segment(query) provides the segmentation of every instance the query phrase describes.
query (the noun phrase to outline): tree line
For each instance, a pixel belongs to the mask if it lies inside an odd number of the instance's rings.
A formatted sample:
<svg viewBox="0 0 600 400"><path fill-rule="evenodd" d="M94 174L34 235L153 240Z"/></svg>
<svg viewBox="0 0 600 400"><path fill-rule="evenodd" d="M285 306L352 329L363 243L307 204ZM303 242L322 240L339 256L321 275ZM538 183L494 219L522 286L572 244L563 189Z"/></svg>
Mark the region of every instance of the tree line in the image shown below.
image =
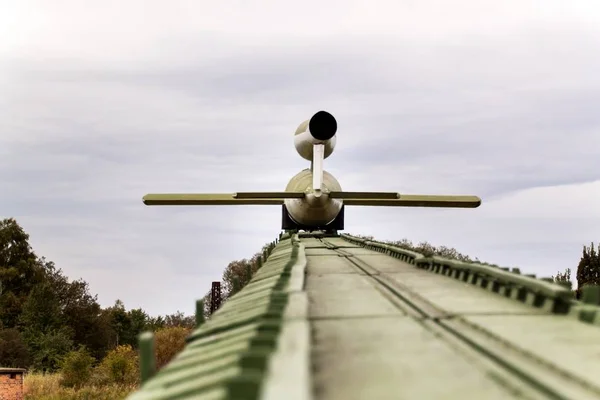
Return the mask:
<svg viewBox="0 0 600 400"><path fill-rule="evenodd" d="M95 363L99 363L112 351L130 348L137 351L137 336L143 331L150 330L156 332L164 328L181 327L191 331L195 324L195 317L185 315L179 311L170 315L154 317L149 315L141 308L127 310L122 301L117 300L113 306L104 308L99 305L96 295L91 295L88 283L82 279L70 281L53 262L36 255L29 242L29 236L14 218L0 220L0 367L18 367L47 372L58 371L67 356L74 351L85 350L82 354L88 354ZM231 262L223 272L222 302L246 285L255 271L260 267L263 251L250 258ZM210 317L210 289L204 297L205 317Z"/></svg>
<svg viewBox="0 0 600 400"><path fill-rule="evenodd" d="M582 288L586 285L600 285L600 253L597 248L600 248L600 243L596 249L592 243L588 246L584 245L583 248L581 257L577 267L575 279L577 280L577 288L575 291L575 298L580 299L582 295ZM568 268L563 272L553 276L554 281L562 284L572 289L571 270L572 269Z"/></svg>

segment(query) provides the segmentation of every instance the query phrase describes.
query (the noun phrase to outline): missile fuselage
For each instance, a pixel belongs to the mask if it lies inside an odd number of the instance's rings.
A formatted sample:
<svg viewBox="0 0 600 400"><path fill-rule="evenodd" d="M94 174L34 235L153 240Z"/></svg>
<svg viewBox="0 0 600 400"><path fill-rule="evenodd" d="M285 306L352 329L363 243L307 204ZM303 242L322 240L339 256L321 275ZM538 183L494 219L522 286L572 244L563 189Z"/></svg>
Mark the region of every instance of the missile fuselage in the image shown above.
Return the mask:
<svg viewBox="0 0 600 400"><path fill-rule="evenodd" d="M328 224L335 219L341 210L343 203L341 199L333 199L329 198L328 192L333 191L342 191L341 186L334 176L323 170L323 193L320 197L314 196L312 182L313 178L311 169L305 169L293 177L289 182L285 190L289 192L305 192L307 197L298 199L285 199L284 202L290 216L296 223L308 226L323 226Z"/></svg>
<svg viewBox="0 0 600 400"><path fill-rule="evenodd" d="M342 191L340 184L334 176L326 171L322 170L322 179L318 188L314 188L315 174L321 172L315 169L314 154L315 145L322 145L323 153L323 159L327 158L333 153L336 143L337 122L332 115L324 111L320 111L309 120L302 122L298 127L294 135L294 145L298 153L302 158L311 161L311 168L303 170L293 177L289 182L285 190L287 192L304 192L307 196L297 199L286 199L284 203L290 217L298 224L308 226L324 226L332 222L341 211L343 203L342 199L331 199L327 193L334 191Z"/></svg>

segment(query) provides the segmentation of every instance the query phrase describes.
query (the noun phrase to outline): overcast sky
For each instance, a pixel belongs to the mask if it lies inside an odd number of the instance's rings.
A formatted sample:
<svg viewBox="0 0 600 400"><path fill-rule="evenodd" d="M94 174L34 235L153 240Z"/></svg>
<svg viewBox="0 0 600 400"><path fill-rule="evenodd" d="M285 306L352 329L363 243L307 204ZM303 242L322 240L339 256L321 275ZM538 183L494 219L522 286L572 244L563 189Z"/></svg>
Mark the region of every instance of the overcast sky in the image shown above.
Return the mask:
<svg viewBox="0 0 600 400"><path fill-rule="evenodd" d="M84 278L104 307L121 298L127 308L141 307L152 315L182 311L192 314L195 299L203 296L231 260L249 257L279 234L281 210L278 206L216 207L145 207L140 199L148 192L226 192L256 190L282 190L293 175L309 165L292 147L295 127L321 109L331 112L339 122L337 149L324 164L346 190L398 191L409 194L475 194L484 200L479 209L453 210L355 207L346 210L346 232L450 246L475 258L545 276L577 266L583 245L600 241L600 11L599 1L462 1L176 1L48 1L0 0L0 217L15 217L29 234L35 251L56 263L71 279Z"/></svg>

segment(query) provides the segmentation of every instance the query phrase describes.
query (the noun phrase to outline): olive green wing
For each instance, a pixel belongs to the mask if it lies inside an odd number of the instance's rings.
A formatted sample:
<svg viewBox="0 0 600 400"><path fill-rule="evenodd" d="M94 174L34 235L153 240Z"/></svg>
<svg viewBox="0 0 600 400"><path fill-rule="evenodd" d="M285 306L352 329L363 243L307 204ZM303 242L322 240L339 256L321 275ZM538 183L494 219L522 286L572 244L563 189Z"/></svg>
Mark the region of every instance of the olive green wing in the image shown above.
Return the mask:
<svg viewBox="0 0 600 400"><path fill-rule="evenodd" d="M333 192L329 195L333 198L342 198L345 205L350 206L378 206L401 207L425 207L448 208L478 208L481 204L481 200L478 196L462 195L407 195L395 193L381 192L374 193L364 192Z"/></svg>
<svg viewBox="0 0 600 400"><path fill-rule="evenodd" d="M236 193L201 193L203 194L182 193L148 194L143 197L143 203L148 206L163 205L282 205L285 198L302 198L305 194L302 192L240 192Z"/></svg>

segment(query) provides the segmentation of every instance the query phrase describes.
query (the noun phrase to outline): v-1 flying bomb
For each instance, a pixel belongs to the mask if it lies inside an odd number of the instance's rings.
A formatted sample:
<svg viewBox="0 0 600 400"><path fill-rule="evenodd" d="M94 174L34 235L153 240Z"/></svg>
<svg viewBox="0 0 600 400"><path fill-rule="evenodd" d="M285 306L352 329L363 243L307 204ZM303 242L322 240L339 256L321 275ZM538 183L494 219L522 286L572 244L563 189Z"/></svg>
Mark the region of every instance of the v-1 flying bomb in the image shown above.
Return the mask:
<svg viewBox="0 0 600 400"><path fill-rule="evenodd" d="M290 180L284 192L241 192L230 194L148 194L142 198L145 205L282 205L282 230L323 230L333 232L344 229L344 206L384 206L409 207L477 208L481 203L481 198L474 196L406 195L393 192L345 192L333 175L323 170L323 161L332 154L336 143L337 122L331 114L325 111L319 111L308 120L300 124L294 135L294 145L299 155L305 159L311 161L311 167L300 172Z"/></svg>

